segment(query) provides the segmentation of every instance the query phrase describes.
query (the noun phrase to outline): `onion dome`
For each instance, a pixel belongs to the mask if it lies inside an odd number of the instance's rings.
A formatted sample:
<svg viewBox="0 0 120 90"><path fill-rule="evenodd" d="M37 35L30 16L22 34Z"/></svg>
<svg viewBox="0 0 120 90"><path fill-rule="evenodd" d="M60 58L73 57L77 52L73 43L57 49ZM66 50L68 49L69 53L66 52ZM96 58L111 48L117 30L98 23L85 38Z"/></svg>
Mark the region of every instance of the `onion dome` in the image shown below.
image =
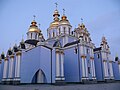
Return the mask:
<svg viewBox="0 0 120 90"><path fill-rule="evenodd" d="M59 40L57 40L53 45L53 47L56 47L61 48L62 46Z"/></svg>
<svg viewBox="0 0 120 90"><path fill-rule="evenodd" d="M50 23L50 28L55 27L57 27L59 24L59 17L60 15L57 9L55 10L53 15L54 19L53 18L54 21Z"/></svg>
<svg viewBox="0 0 120 90"><path fill-rule="evenodd" d="M67 21L67 16L65 16L65 10L63 8L63 17L62 15L60 22L60 26L61 24L64 25L70 25L70 23L68 19Z"/></svg>
<svg viewBox="0 0 120 90"><path fill-rule="evenodd" d="M8 55L12 55L13 52L12 51L11 47L10 47L7 53Z"/></svg>
<svg viewBox="0 0 120 90"><path fill-rule="evenodd" d="M83 30L87 28L85 26L82 22L82 24L79 24L79 28Z"/></svg>
<svg viewBox="0 0 120 90"><path fill-rule="evenodd" d="M2 51L1 58L2 59L6 58L5 57L4 51L3 53Z"/></svg>
<svg viewBox="0 0 120 90"><path fill-rule="evenodd" d="M31 23L29 30L29 32L38 32L39 34L40 30L38 28L37 24L36 26L37 23L34 19Z"/></svg>
<svg viewBox="0 0 120 90"><path fill-rule="evenodd" d="M61 18L60 23L60 25L70 25L70 22L68 21L66 16L64 14Z"/></svg>

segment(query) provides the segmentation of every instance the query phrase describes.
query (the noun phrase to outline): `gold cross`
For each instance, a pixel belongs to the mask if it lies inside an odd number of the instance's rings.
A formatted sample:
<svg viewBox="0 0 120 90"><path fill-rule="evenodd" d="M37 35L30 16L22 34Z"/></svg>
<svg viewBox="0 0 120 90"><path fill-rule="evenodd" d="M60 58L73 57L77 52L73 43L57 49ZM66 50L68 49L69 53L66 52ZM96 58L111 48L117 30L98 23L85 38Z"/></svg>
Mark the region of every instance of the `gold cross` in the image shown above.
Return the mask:
<svg viewBox="0 0 120 90"><path fill-rule="evenodd" d="M63 9L63 15L65 15L65 9Z"/></svg>
<svg viewBox="0 0 120 90"><path fill-rule="evenodd" d="M36 16L34 15L33 16L35 21Z"/></svg>
<svg viewBox="0 0 120 90"><path fill-rule="evenodd" d="M57 10L58 3L56 1L55 6L56 4L56 8Z"/></svg>

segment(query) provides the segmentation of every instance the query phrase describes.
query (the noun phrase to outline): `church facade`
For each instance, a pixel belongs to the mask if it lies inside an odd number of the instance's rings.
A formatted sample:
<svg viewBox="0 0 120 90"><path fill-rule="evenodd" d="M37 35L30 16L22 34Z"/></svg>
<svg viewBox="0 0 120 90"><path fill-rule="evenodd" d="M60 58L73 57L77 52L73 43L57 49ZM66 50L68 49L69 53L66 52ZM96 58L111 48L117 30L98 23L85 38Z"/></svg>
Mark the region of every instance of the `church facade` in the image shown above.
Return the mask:
<svg viewBox="0 0 120 90"><path fill-rule="evenodd" d="M116 80L120 80L120 60L118 59L115 61L111 59L111 55L110 48L105 37L102 37L100 47L96 48L94 44L91 39L90 34L87 29L83 22L82 23L78 25L78 27L73 30L72 31L72 26L67 18L67 17L64 12L60 20L59 16L60 17L59 11L57 9L54 11L53 18L53 22L51 22L49 27L47 31L48 38L45 40L41 30L40 29L37 25L37 22L34 20L32 21L27 33L27 40L22 40L18 46L15 44L14 48L9 48L7 53L5 56L4 51L1 55L0 64L0 82L4 84L25 83L62 83L75 82L79 83L94 82L101 81Z"/></svg>

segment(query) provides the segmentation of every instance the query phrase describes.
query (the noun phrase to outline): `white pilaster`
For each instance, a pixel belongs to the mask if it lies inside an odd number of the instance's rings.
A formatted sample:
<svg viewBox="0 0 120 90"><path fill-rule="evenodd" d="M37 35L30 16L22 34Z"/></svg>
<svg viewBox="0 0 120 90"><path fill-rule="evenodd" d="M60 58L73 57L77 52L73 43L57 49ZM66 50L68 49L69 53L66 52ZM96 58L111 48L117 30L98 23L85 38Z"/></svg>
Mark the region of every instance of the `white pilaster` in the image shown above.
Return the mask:
<svg viewBox="0 0 120 90"><path fill-rule="evenodd" d="M94 77L93 65L93 60L91 59L90 58L91 70L92 77Z"/></svg>
<svg viewBox="0 0 120 90"><path fill-rule="evenodd" d="M118 62L119 73L120 75L120 62Z"/></svg>
<svg viewBox="0 0 120 90"><path fill-rule="evenodd" d="M15 78L20 79L20 69L21 57L21 52L19 50L16 54L16 59L15 72Z"/></svg>
<svg viewBox="0 0 120 90"><path fill-rule="evenodd" d="M13 74L14 62L14 55L12 55L10 56L9 67L9 71L8 78L13 78Z"/></svg>
<svg viewBox="0 0 120 90"><path fill-rule="evenodd" d="M114 75L113 74L112 62L110 60L109 64L110 72L110 76L113 80Z"/></svg>
<svg viewBox="0 0 120 90"><path fill-rule="evenodd" d="M5 58L4 63L3 75L3 79L6 79L7 78L8 66L8 58Z"/></svg>
<svg viewBox="0 0 120 90"><path fill-rule="evenodd" d="M92 60L93 68L93 77L95 78L96 77L95 72L95 65L94 60Z"/></svg>
<svg viewBox="0 0 120 90"><path fill-rule="evenodd" d="M87 78L88 76L88 70L87 61L85 57L85 72Z"/></svg>
<svg viewBox="0 0 120 90"><path fill-rule="evenodd" d="M82 56L82 77L85 77L85 67L84 62L84 58Z"/></svg>
<svg viewBox="0 0 120 90"><path fill-rule="evenodd" d="M65 53L61 52L61 76L64 81L64 54Z"/></svg>
<svg viewBox="0 0 120 90"><path fill-rule="evenodd" d="M59 51L57 51L56 54L56 77L61 77L60 76L60 64L59 55ZM57 79L59 78L55 78Z"/></svg>

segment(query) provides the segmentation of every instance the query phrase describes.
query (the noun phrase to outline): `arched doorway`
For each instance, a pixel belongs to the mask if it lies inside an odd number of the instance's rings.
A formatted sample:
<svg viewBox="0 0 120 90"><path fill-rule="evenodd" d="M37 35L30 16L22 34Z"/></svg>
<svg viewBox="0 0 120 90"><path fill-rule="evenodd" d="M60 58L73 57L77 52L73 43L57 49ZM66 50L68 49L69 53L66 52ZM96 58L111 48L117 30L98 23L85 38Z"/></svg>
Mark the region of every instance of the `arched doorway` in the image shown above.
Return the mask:
<svg viewBox="0 0 120 90"><path fill-rule="evenodd" d="M44 73L40 68L35 74L32 79L32 83L46 83L47 81Z"/></svg>

